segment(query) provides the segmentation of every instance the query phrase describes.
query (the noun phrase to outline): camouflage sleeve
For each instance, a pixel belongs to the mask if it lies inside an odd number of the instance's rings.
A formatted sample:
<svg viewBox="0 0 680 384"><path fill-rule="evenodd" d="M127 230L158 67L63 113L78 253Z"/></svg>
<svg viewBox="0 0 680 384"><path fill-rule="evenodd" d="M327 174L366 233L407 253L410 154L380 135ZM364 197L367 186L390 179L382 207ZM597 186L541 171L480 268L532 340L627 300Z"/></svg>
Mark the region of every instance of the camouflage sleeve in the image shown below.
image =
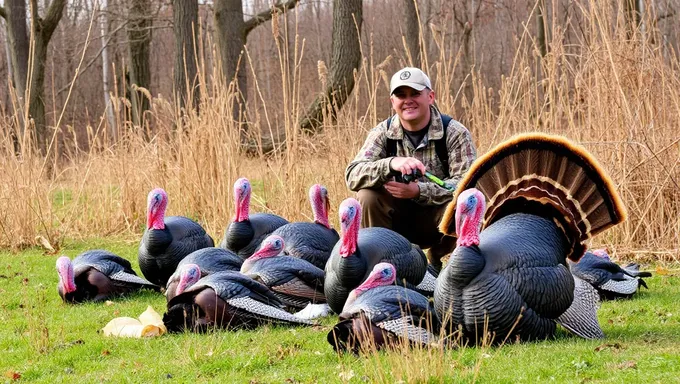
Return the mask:
<svg viewBox="0 0 680 384"><path fill-rule="evenodd" d="M350 164L346 168L345 176L347 185L350 190L355 191L365 188L381 186L388 181L390 170L389 163L393 157L385 157L387 153L385 148L386 138L386 130L385 123L382 123L370 131L361 149Z"/></svg>
<svg viewBox="0 0 680 384"><path fill-rule="evenodd" d="M423 182L419 183L420 195L415 199L418 204L425 205L441 205L449 203L452 199L458 184L476 158L476 150L470 133L463 125L453 119L448 128L447 143L447 147L449 151L449 178L443 180L449 189L444 188L432 182Z"/></svg>

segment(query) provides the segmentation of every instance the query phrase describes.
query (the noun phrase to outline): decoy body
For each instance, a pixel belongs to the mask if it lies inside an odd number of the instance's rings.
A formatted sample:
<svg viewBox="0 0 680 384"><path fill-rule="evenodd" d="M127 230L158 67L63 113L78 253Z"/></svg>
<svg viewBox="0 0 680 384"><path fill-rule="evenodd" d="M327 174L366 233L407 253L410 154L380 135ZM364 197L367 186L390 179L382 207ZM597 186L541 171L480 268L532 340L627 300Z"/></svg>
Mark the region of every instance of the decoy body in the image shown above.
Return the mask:
<svg viewBox="0 0 680 384"><path fill-rule="evenodd" d="M160 287L138 276L133 270L129 261L110 252L103 250L90 250L79 255L71 261L67 256L61 256L56 263L56 268L59 276L58 293L65 302L103 301L115 296L122 295L145 288L152 289L158 291Z"/></svg>
<svg viewBox="0 0 680 384"><path fill-rule="evenodd" d="M188 255L180 261L175 272L169 279L166 285L166 297L168 301L202 278L213 273L223 271L239 271L243 260L237 255L229 250L213 247L208 247L195 251Z"/></svg>
<svg viewBox="0 0 680 384"><path fill-rule="evenodd" d="M276 215L267 213L263 213L249 214L251 194L251 186L247 178L239 178L234 185L234 193L236 213L234 219L227 227L223 238L219 246L237 253L244 260L255 252L263 240L276 229L288 223L286 219Z"/></svg>
<svg viewBox="0 0 680 384"><path fill-rule="evenodd" d="M570 262L572 273L591 284L598 292L602 299L610 300L620 298L630 298L637 292L640 286L647 288L646 282L641 277L650 277L652 273L639 270L639 265L633 263L626 266L622 267L610 260L608 254L603 250L594 250L588 252L576 263Z"/></svg>
<svg viewBox="0 0 680 384"><path fill-rule="evenodd" d="M144 276L153 283L164 287L170 277L174 272L179 262L187 255L199 249L215 246L213 240L199 224L188 218L181 216L165 216L168 200L167 193L163 189L157 188L148 193L147 226L139 246L138 255L139 266Z"/></svg>
<svg viewBox="0 0 680 384"><path fill-rule="evenodd" d="M579 260L585 251L584 242L592 236L624 220L625 211L612 183L593 158L583 149L560 137L538 134L524 134L503 143L476 161L460 183L454 201L450 204L440 225L442 233L458 235L457 246L438 278L434 296L436 311L448 330L460 329L466 340L480 342L486 335L483 330L487 329L498 343L508 337L526 340L549 338L555 333L557 323L580 336L588 338L603 337L596 318L597 295L584 284L575 280L569 270L566 259Z"/></svg>
<svg viewBox="0 0 680 384"><path fill-rule="evenodd" d="M293 325L310 325L314 323L300 319L283 310L283 303L265 286L238 272L227 271L215 273L201 279L168 302L168 310L164 315L163 320L169 332L180 332L186 329L193 331L204 331L214 328L251 328L264 324L275 323Z"/></svg>
<svg viewBox="0 0 680 384"><path fill-rule="evenodd" d="M283 254L303 259L313 264L317 267L323 270L327 261L331 254L333 248L339 239L338 233L330 227L328 215L330 204L327 189L319 184L314 184L309 191L309 197L311 204L314 217L314 222L297 222L284 225L275 230L272 234L278 235L284 240L285 246Z"/></svg>
<svg viewBox="0 0 680 384"><path fill-rule="evenodd" d="M259 250L243 262L241 272L270 288L277 297L287 306L293 309L302 309L310 303L317 304L327 302L323 292L324 276L324 271L305 260L289 256L282 255L278 256L285 248L285 242L280 236L272 234L263 241Z"/></svg>
<svg viewBox="0 0 680 384"><path fill-rule="evenodd" d="M416 245L412 244L401 235L389 229L378 227L365 228L360 230L361 208L357 200L350 198L342 202L339 210L342 238L335 246L325 268L324 292L328 303L334 312L340 313L350 292L366 279L375 265L381 262L388 262L397 269L396 283L410 287L414 287L422 281L427 268L427 259L422 250Z"/></svg>
<svg viewBox="0 0 680 384"><path fill-rule="evenodd" d="M413 290L404 287L393 285L396 279L396 270L390 263L377 263L368 278L358 287L351 291L339 318L340 322L327 334L327 341L338 351L352 351L356 353L365 350L380 349L387 346L396 346L400 343L427 345L437 341L439 333L439 323L431 303L426 297Z"/></svg>

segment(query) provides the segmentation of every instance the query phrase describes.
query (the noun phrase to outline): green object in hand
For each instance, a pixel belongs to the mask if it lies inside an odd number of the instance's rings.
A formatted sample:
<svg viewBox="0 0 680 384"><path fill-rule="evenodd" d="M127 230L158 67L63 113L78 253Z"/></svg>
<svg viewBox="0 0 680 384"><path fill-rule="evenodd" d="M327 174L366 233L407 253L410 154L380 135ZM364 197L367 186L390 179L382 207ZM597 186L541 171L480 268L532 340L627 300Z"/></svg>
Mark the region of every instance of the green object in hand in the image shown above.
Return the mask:
<svg viewBox="0 0 680 384"><path fill-rule="evenodd" d="M442 187L448 190L452 191L454 189L450 187L446 184L446 183L437 177L432 174L428 172L425 172L425 176L432 181Z"/></svg>

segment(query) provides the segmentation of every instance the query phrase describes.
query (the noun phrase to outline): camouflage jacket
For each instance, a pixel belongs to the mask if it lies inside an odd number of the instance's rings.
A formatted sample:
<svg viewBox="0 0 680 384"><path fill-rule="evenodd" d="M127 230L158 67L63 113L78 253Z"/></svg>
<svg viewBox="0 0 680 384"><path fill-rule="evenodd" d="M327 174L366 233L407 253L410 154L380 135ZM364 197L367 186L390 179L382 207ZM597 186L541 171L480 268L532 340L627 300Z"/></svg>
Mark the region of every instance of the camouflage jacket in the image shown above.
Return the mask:
<svg viewBox="0 0 680 384"><path fill-rule="evenodd" d="M389 128L384 120L370 131L365 142L354 159L346 168L345 176L347 185L350 190L355 191L365 188L379 187L391 179L389 163L393 157L387 157L386 138L397 140L397 156L418 158L425 166L426 170L444 181L451 190L445 189L423 177L419 182L420 195L413 200L422 205L442 205L451 201L456 186L476 158L476 150L470 132L460 123L452 119L447 128L447 146L449 153L449 178L445 179L440 160L436 153L434 140L443 138L443 129L440 113L435 107L431 106L431 120L429 129L427 134L416 149L404 134L399 119L396 115L392 118Z"/></svg>

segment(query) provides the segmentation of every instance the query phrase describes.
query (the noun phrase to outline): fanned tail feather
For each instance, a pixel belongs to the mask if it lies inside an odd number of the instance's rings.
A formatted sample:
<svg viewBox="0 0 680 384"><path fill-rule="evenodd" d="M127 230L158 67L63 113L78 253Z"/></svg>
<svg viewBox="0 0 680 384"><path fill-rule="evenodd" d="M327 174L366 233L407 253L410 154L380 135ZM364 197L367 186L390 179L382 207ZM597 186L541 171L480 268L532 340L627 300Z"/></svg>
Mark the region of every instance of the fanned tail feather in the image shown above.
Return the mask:
<svg viewBox="0 0 680 384"><path fill-rule="evenodd" d="M608 228L625 220L626 214L623 204L610 179L593 156L583 148L563 137L538 133L530 133L516 136L500 144L476 161L459 184L453 200L449 205L439 227L440 231L449 235L455 235L455 209L458 195L466 189L477 187L488 199L484 222L485 227L508 214L519 212L536 214L553 220L573 242L569 258L577 262L585 251L585 241Z"/></svg>

